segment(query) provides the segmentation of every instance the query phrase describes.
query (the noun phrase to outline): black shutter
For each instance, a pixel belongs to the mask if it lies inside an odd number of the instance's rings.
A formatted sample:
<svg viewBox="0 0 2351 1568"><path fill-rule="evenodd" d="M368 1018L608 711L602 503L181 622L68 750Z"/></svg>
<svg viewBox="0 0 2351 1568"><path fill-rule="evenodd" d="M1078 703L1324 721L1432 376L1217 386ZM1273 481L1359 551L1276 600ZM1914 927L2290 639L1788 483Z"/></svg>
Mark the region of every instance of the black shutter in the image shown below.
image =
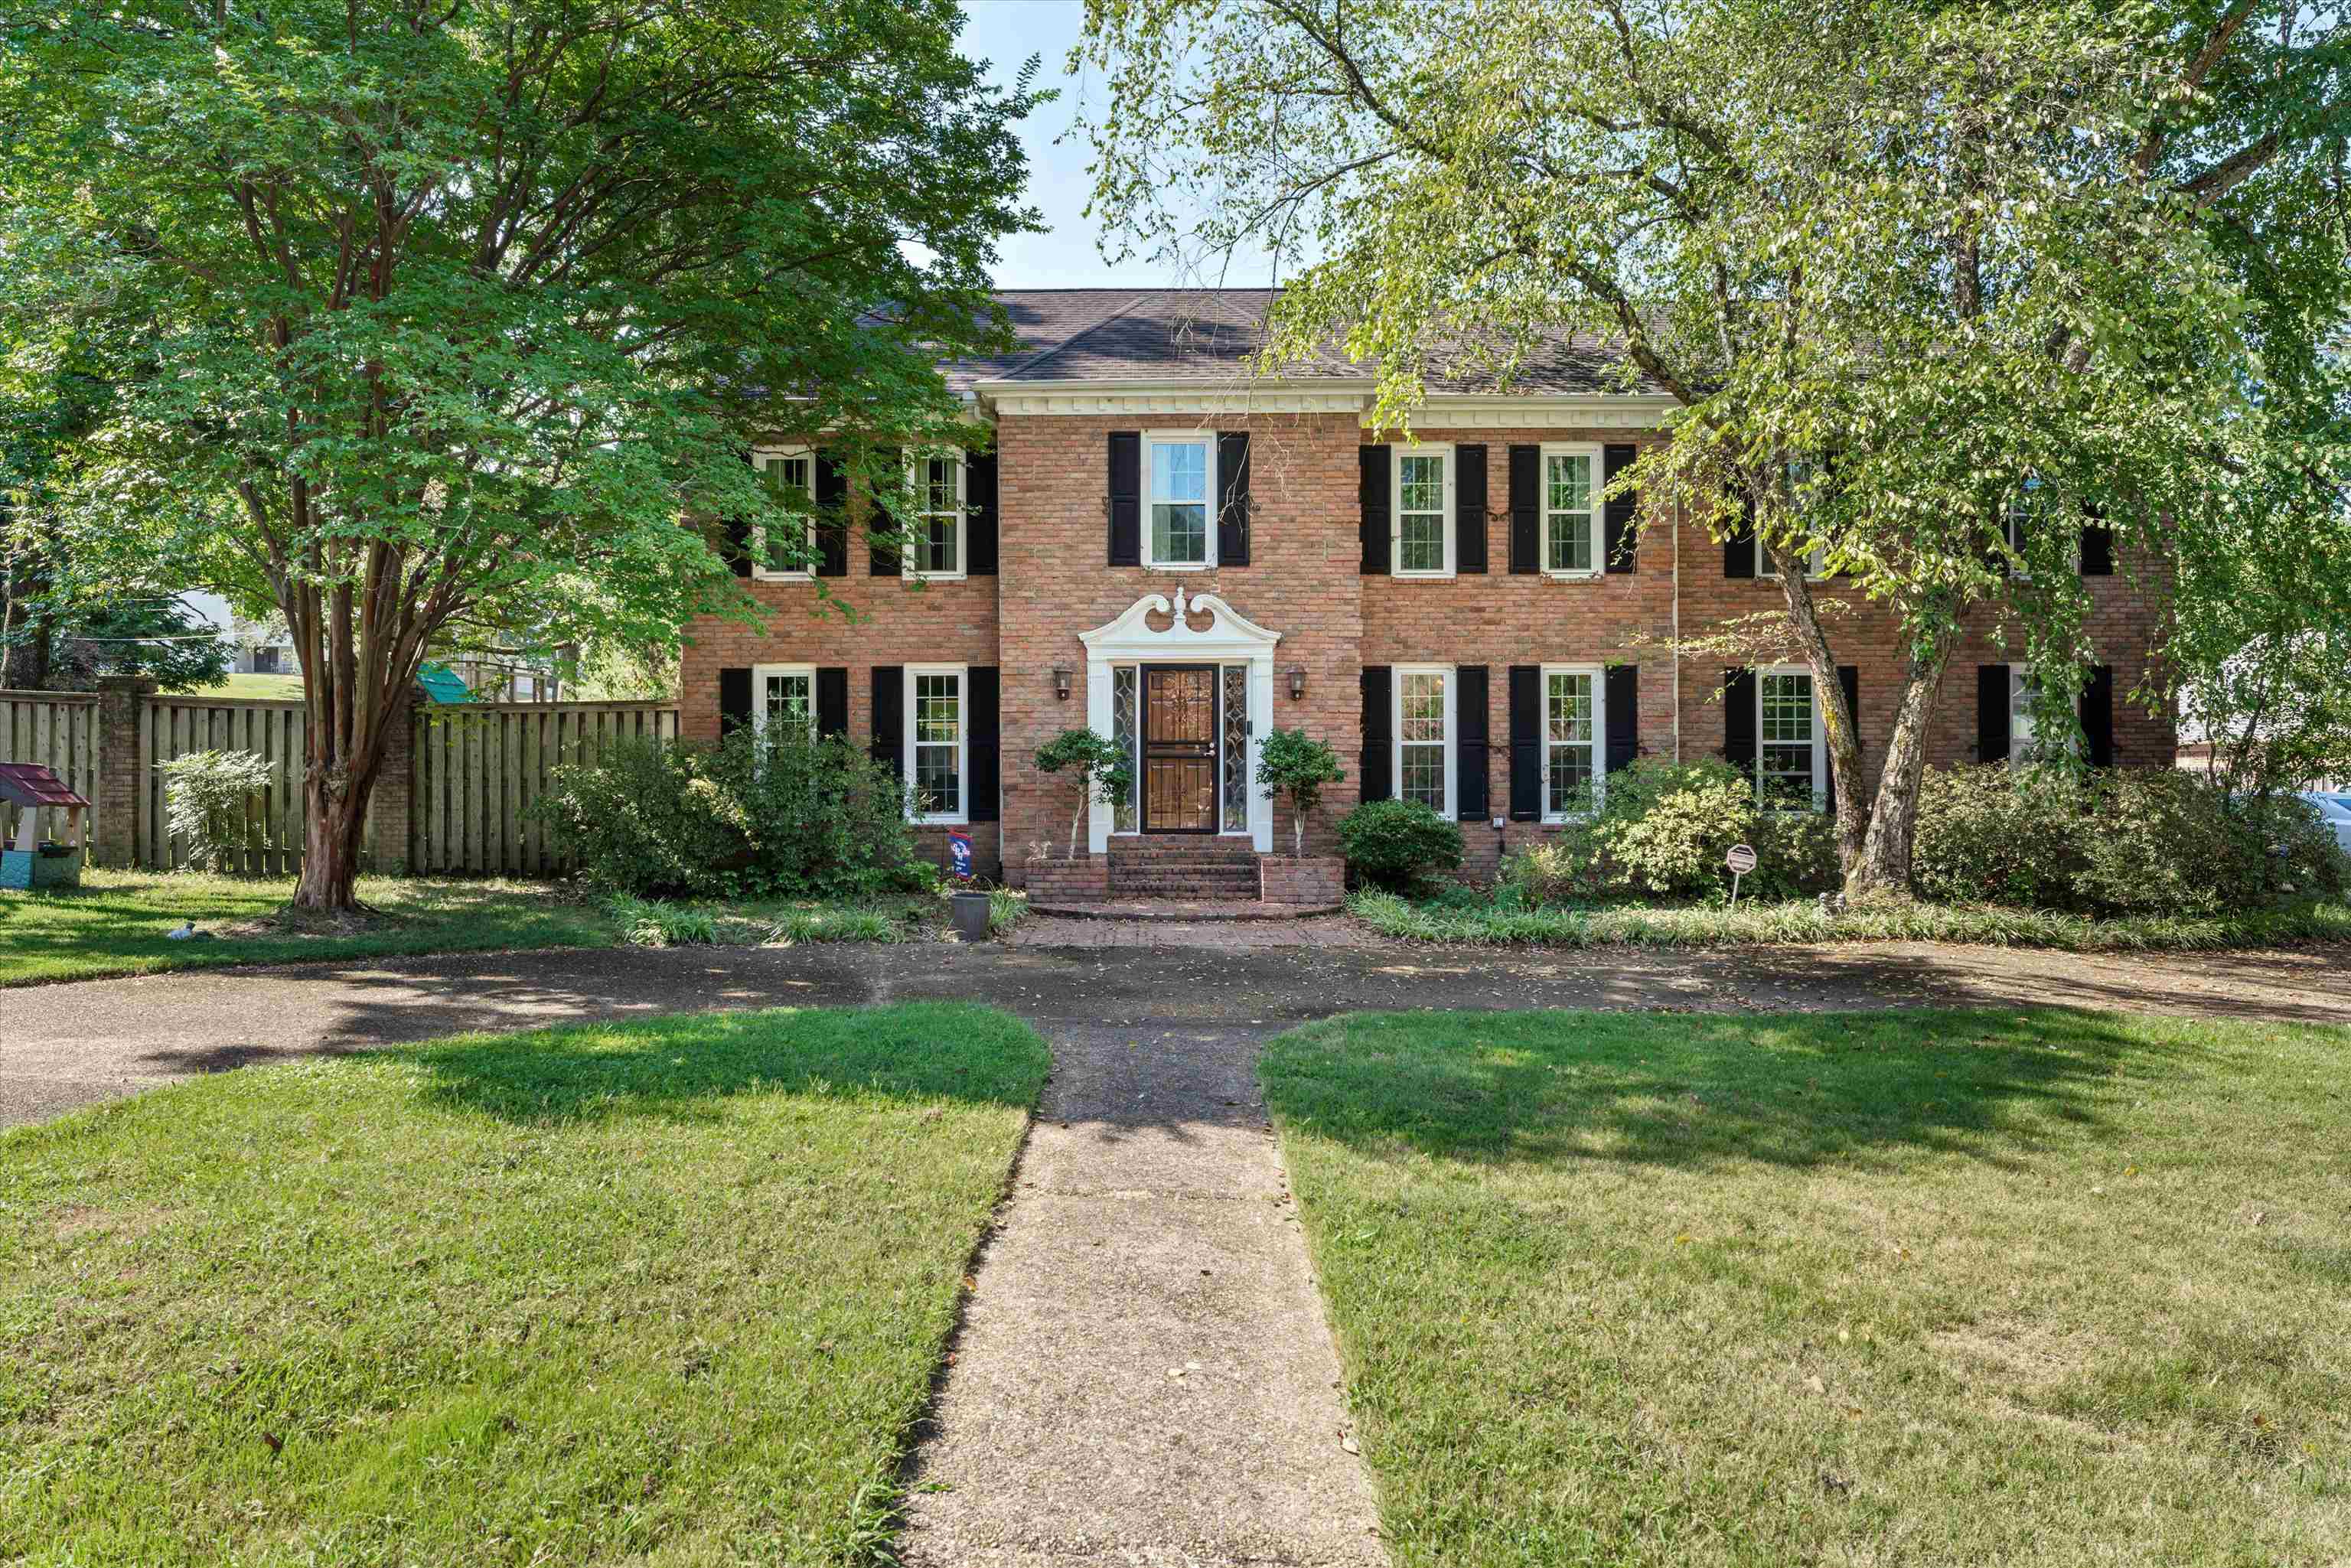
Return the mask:
<svg viewBox="0 0 2351 1568"><path fill-rule="evenodd" d="M1539 518L1541 507L1541 447L1531 444L1513 444L1508 448L1508 472L1510 533L1510 572L1516 574L1533 574L1541 570L1541 546Z"/></svg>
<svg viewBox="0 0 2351 1568"><path fill-rule="evenodd" d="M2089 765L2095 768L2108 768L2115 765L2115 716L2114 673L2111 665L2094 664L2080 698L2080 716L2087 745Z"/></svg>
<svg viewBox="0 0 2351 1568"><path fill-rule="evenodd" d="M1742 493L1740 498L1742 510L1742 521L1739 529L1724 538L1724 574L1728 579L1754 579L1757 575L1757 548L1754 502Z"/></svg>
<svg viewBox="0 0 2351 1568"><path fill-rule="evenodd" d="M904 762L904 671L903 666L874 666L872 671L871 755L903 779L906 776Z"/></svg>
<svg viewBox="0 0 2351 1568"><path fill-rule="evenodd" d="M877 535L877 530L891 530L896 527L896 520L890 516L878 495L871 497L867 515L871 576L896 576L901 574L901 556L897 549L884 544ZM903 448L880 448L874 455L881 473L894 476L903 486L904 460Z"/></svg>
<svg viewBox="0 0 2351 1568"><path fill-rule="evenodd" d="M1457 772L1455 794L1458 818L1464 821L1483 821L1489 815L1489 701L1488 667L1481 665L1457 666Z"/></svg>
<svg viewBox="0 0 2351 1568"><path fill-rule="evenodd" d="M718 674L719 732L722 737L751 724L753 712L752 671L747 667L720 668Z"/></svg>
<svg viewBox="0 0 2351 1568"><path fill-rule="evenodd" d="M1364 444L1359 450L1359 485L1361 517L1361 575L1388 575L1391 559L1391 448L1384 444Z"/></svg>
<svg viewBox="0 0 2351 1568"><path fill-rule="evenodd" d="M1543 712L1541 667L1534 665L1511 665L1508 673L1508 716L1510 751L1510 817L1518 821L1539 821L1542 813L1542 761L1541 739Z"/></svg>
<svg viewBox="0 0 2351 1568"><path fill-rule="evenodd" d="M747 518L736 517L724 519L722 554L737 578L748 578L752 573L751 525ZM737 455L747 465L754 465L753 455L747 448Z"/></svg>
<svg viewBox="0 0 2351 1568"><path fill-rule="evenodd" d="M1756 778L1759 750L1756 674L1751 670L1733 669L1725 672L1724 694L1725 756L1727 761L1751 779Z"/></svg>
<svg viewBox="0 0 2351 1568"><path fill-rule="evenodd" d="M1113 567L1141 565L1141 436L1139 432L1109 432L1107 491L1108 564Z"/></svg>
<svg viewBox="0 0 2351 1568"><path fill-rule="evenodd" d="M998 462L996 453L967 453L965 460L966 539L966 570L968 576L993 576L998 573Z"/></svg>
<svg viewBox="0 0 2351 1568"><path fill-rule="evenodd" d="M1861 731L1858 704L1858 669L1853 665L1839 665L1838 678L1844 695L1848 717L1853 726L1856 753L1859 754ZM1827 810L1834 811L1836 804L1836 781L1834 755L1832 751L1825 756L1824 774L1826 784L1824 801Z"/></svg>
<svg viewBox="0 0 2351 1568"><path fill-rule="evenodd" d="M839 453L820 450L814 457L814 501L818 513L815 531L819 555L815 574L820 577L842 577L847 575L848 548L847 497L848 486L846 467Z"/></svg>
<svg viewBox="0 0 2351 1568"><path fill-rule="evenodd" d="M2009 759L2011 745L2011 672L2007 664L1990 664L1979 665L1977 686L1978 720L1977 759L1983 763L2002 763Z"/></svg>
<svg viewBox="0 0 2351 1568"><path fill-rule="evenodd" d="M1606 572L1629 574L1636 571L1635 549L1637 534L1638 492L1606 500L1604 514L1604 556ZM1605 477L1612 482L1620 471L1637 461L1638 448L1631 444L1609 444L1603 449Z"/></svg>
<svg viewBox="0 0 2351 1568"><path fill-rule="evenodd" d="M1362 707L1361 800L1367 801L1389 799L1392 794L1392 667L1385 665L1365 665L1361 674Z"/></svg>
<svg viewBox="0 0 2351 1568"><path fill-rule="evenodd" d="M1604 698L1606 726L1604 770L1612 773L1631 765L1638 752L1639 669L1635 664L1608 665L1605 672Z"/></svg>
<svg viewBox="0 0 2351 1568"><path fill-rule="evenodd" d="M1488 514L1489 494L1488 448L1481 444L1459 445L1456 448L1458 470L1456 486L1457 570L1461 573L1488 573Z"/></svg>
<svg viewBox="0 0 2351 1568"><path fill-rule="evenodd" d="M846 667L820 667L815 674L815 695L817 731L820 737L845 737L848 732L848 672Z"/></svg>
<svg viewBox="0 0 2351 1568"><path fill-rule="evenodd" d="M975 666L967 669L966 678L966 710L968 790L967 801L967 820L974 824L1000 821L1000 679L998 666Z"/></svg>
<svg viewBox="0 0 2351 1568"><path fill-rule="evenodd" d="M2082 509L2088 519L2080 529L2078 549L2081 574L2086 576L2105 576L2114 574L2113 531L2105 522L2103 508L2095 503L2085 503Z"/></svg>
<svg viewBox="0 0 2351 1568"><path fill-rule="evenodd" d="M1217 465L1221 494L1217 519L1217 563L1220 568L1250 565L1251 481L1249 435L1243 432L1219 432L1217 437Z"/></svg>

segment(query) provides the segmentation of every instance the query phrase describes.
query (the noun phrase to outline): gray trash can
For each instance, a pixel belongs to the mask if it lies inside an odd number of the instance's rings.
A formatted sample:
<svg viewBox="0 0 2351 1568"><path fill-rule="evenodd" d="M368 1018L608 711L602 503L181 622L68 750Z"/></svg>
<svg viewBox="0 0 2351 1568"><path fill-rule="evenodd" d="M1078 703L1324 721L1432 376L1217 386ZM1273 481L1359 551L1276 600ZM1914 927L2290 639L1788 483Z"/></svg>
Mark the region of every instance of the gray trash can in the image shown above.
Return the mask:
<svg viewBox="0 0 2351 1568"><path fill-rule="evenodd" d="M990 910L989 894L980 892L956 892L951 897L953 927L961 938L967 941L983 940L987 936Z"/></svg>

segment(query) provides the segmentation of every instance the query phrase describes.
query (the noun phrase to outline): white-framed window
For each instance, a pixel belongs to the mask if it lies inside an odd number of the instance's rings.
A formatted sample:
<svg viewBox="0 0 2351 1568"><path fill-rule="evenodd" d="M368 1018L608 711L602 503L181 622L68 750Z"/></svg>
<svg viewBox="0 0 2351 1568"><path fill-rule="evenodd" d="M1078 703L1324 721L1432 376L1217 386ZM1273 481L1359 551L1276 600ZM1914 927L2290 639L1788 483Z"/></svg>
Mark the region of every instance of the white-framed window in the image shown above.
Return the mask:
<svg viewBox="0 0 2351 1568"><path fill-rule="evenodd" d="M2052 743L2044 743L2038 737L2035 706L2040 692L2040 680L2028 670L2011 668L2010 672L2010 746L2008 760L2012 768L2022 767L2077 749L2080 739L2078 723L2074 731ZM2078 718L2079 695L2074 704Z"/></svg>
<svg viewBox="0 0 2351 1568"><path fill-rule="evenodd" d="M967 668L962 665L911 665L906 667L904 757L915 821L961 824L968 821L967 776Z"/></svg>
<svg viewBox="0 0 2351 1568"><path fill-rule="evenodd" d="M1605 688L1604 671L1597 665L1543 666L1544 699L1543 821L1555 822L1574 820L1599 808L1604 785Z"/></svg>
<svg viewBox="0 0 2351 1568"><path fill-rule="evenodd" d="M906 577L934 580L958 580L966 577L967 511L964 454L960 448L935 448L914 452L908 458L909 528L911 540L902 570Z"/></svg>
<svg viewBox="0 0 2351 1568"><path fill-rule="evenodd" d="M803 664L765 664L753 666L753 724L755 731L764 738L772 732L793 727L812 734L816 726L815 666Z"/></svg>
<svg viewBox="0 0 2351 1568"><path fill-rule="evenodd" d="M1452 785L1454 771L1454 672L1451 666L1399 666L1394 669L1393 762L1395 797L1422 802L1449 820L1452 815Z"/></svg>
<svg viewBox="0 0 2351 1568"><path fill-rule="evenodd" d="M2015 492L2011 493L2003 507L2001 523L2004 540L2013 556L2007 568L2010 577L2021 580L2030 580L2028 549L2034 533L2052 525L2057 513L2056 496L2039 476L2028 475ZM2080 562L2077 533L2075 549L2071 552L2074 569L2078 573Z"/></svg>
<svg viewBox="0 0 2351 1568"><path fill-rule="evenodd" d="M1211 432L1149 433L1144 437L1146 498L1144 566L1157 570L1204 570L1216 565L1217 440Z"/></svg>
<svg viewBox="0 0 2351 1568"><path fill-rule="evenodd" d="M1541 449L1543 466L1543 564L1545 571L1559 578L1597 576L1603 570L1600 497L1605 484L1603 449L1597 444L1546 444Z"/></svg>
<svg viewBox="0 0 2351 1568"><path fill-rule="evenodd" d="M1455 574L1454 449L1450 444L1400 446L1395 449L1392 519L1392 574L1400 577L1447 578Z"/></svg>
<svg viewBox="0 0 2351 1568"><path fill-rule="evenodd" d="M1760 578L1777 580L1781 574L1777 559L1771 547L1759 538L1757 542L1757 573ZM1818 580L1827 576L1825 546L1816 545L1806 553L1804 574L1807 580Z"/></svg>
<svg viewBox="0 0 2351 1568"><path fill-rule="evenodd" d="M774 504L802 519L799 550L795 559L785 538L778 538L771 549L768 528L763 524L752 528L752 576L758 580L810 581L816 548L815 454L811 447L799 445L754 449L753 463Z"/></svg>
<svg viewBox="0 0 2351 1568"><path fill-rule="evenodd" d="M1805 667L1794 666L1760 669L1756 681L1759 800L1768 808L1790 811L1819 810L1825 801L1827 783L1825 737L1812 674Z"/></svg>

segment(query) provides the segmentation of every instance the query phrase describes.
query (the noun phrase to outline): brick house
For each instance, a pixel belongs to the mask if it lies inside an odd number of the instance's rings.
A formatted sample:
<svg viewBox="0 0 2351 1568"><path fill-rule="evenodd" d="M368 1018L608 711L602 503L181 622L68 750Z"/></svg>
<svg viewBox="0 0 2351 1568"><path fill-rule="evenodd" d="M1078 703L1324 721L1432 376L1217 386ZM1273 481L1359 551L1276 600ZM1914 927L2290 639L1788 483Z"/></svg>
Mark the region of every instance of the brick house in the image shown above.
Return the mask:
<svg viewBox="0 0 2351 1568"><path fill-rule="evenodd" d="M968 826L979 867L1021 884L1034 859L1065 846L1074 792L1027 761L1057 731L1085 724L1137 751L1134 798L1090 814L1092 852L1176 858L1211 885L1221 863L1289 847L1289 822L1251 785L1250 752L1269 727L1303 728L1340 750L1348 772L1308 825L1309 855L1336 853L1335 821L1361 799L1405 794L1464 822L1473 874L1554 825L1582 781L1640 756L1731 758L1758 771L1761 786L1817 801L1832 790L1808 675L1800 669L1735 672L1672 658L1656 642L1782 603L1768 552L1666 516L1635 535L1635 500L1597 501L1604 479L1654 437L1666 397L1614 391L1598 346L1562 342L1504 392L1435 385L1406 444L1365 431L1372 383L1361 368L1332 361L1265 382L1240 369L1270 295L1257 290L1085 289L1005 292L1021 351L947 368L952 385L995 431L994 451L925 456L911 477L931 520L918 562L868 550L849 524L821 535L820 575L865 616L856 626L815 614L810 574L768 573L744 549L737 566L768 614L763 630L698 621L684 652L682 734L695 739L795 709L869 743L926 793L922 838L942 853L947 827ZM2163 597L2115 570L2103 532L2083 534L2099 666L2083 703L2095 761L2169 765L2174 727L2117 700L2149 657ZM2019 674L1979 630L1955 656L1931 736L1934 763L2005 756L2029 740ZM1871 773L1882 754L1899 671L1891 617L1866 610L1832 628ZM820 443L778 435L753 460L845 517L860 508Z"/></svg>

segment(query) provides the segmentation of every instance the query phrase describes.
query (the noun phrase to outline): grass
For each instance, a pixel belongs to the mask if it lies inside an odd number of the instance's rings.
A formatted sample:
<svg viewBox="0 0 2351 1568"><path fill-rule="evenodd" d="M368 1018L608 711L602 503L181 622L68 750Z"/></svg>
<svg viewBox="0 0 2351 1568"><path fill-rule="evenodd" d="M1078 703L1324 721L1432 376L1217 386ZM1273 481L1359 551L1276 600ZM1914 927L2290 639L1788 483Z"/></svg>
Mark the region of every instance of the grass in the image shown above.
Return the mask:
<svg viewBox="0 0 2351 1568"><path fill-rule="evenodd" d="M299 701L303 696L301 676L292 674L225 674L220 682L199 688L187 695L234 698Z"/></svg>
<svg viewBox="0 0 2351 1568"><path fill-rule="evenodd" d="M0 1137L0 1561L42 1564L868 1563L889 1539L897 1463L953 1324L969 1257L998 1198L1050 1057L1017 1019L977 1007L924 1004L862 1011L777 1010L474 1038L218 1075Z"/></svg>
<svg viewBox="0 0 2351 1568"><path fill-rule="evenodd" d="M558 884L518 880L360 878L359 894L378 915L357 927L288 923L277 918L293 892L293 879L90 870L80 889L0 894L0 987L183 968L488 950L704 943L741 946L812 942L893 942L938 940L948 917L945 900L925 893L848 902L776 899L677 904L626 898L592 901ZM991 894L991 932L1003 936L1026 913L1025 896L999 889ZM188 919L210 938L173 942L165 933Z"/></svg>
<svg viewBox="0 0 2351 1568"><path fill-rule="evenodd" d="M2341 1563L2351 1553L2351 1234L2343 1204L2351 1144L2351 1030L2199 1023L2056 1011L1891 1013L1770 1019L1577 1013L1356 1015L1304 1027L1273 1041L1262 1068L1399 1568L1552 1564Z"/></svg>
<svg viewBox="0 0 2351 1568"><path fill-rule="evenodd" d="M1350 897L1349 911L1383 935L1428 942L1583 947L1618 945L1670 947L1747 943L1795 944L1855 941L1927 941L2088 951L2189 951L2238 949L2315 941L2351 942L2351 906L2325 902L2207 917L2148 915L2095 918L2053 911L1917 904L1823 914L1814 901L1741 904L1739 909L1635 905L1521 908L1416 903L1384 891L1364 891Z"/></svg>

